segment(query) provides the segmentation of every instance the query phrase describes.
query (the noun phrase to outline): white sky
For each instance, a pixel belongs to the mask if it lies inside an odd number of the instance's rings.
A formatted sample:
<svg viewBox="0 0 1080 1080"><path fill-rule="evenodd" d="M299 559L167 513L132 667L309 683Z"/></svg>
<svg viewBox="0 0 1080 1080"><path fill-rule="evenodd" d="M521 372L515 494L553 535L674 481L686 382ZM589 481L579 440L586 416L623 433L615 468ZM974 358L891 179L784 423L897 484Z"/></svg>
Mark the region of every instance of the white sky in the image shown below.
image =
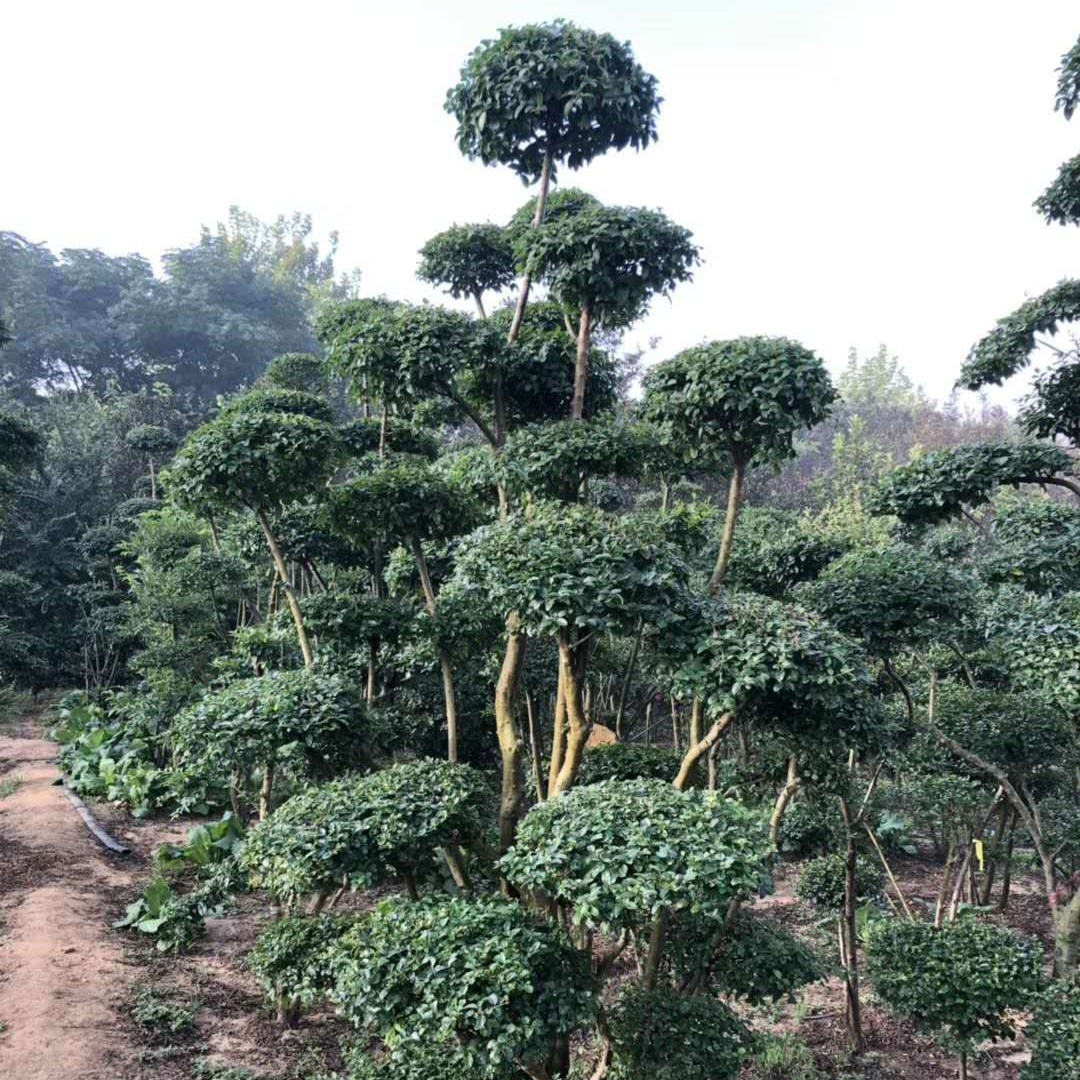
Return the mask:
<svg viewBox="0 0 1080 1080"><path fill-rule="evenodd" d="M55 247L82 246L150 255L194 241L200 223L220 220L232 202L265 218L297 208L314 214L317 228L341 232L339 266L361 268L366 291L413 299L437 295L414 281L416 250L428 236L455 221L504 220L528 195L512 173L461 159L442 102L470 48L501 26L562 16L629 40L665 95L658 143L643 153L611 154L567 179L611 202L657 206L693 230L707 260L692 282L655 307L634 338L660 337L659 357L702 339L762 333L800 338L838 369L851 345L868 354L884 341L934 396L946 395L972 342L1024 298L1080 270L1080 239L1073 230L1045 226L1029 205L1080 146L1080 118L1071 126L1051 110L1056 64L1080 31L1077 0L805 0L488 2L211 0L6 0L0 20L3 166L0 170L0 225Z"/></svg>

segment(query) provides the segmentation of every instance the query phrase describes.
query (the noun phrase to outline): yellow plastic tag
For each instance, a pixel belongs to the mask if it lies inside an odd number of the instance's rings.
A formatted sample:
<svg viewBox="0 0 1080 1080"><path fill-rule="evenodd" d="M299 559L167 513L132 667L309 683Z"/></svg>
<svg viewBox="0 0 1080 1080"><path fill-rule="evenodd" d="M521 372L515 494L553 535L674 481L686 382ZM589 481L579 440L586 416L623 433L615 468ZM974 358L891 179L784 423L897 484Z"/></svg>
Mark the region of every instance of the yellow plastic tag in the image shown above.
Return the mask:
<svg viewBox="0 0 1080 1080"><path fill-rule="evenodd" d="M975 852L978 862L980 873L985 872L984 843L982 839L976 839L974 842L975 848Z"/></svg>

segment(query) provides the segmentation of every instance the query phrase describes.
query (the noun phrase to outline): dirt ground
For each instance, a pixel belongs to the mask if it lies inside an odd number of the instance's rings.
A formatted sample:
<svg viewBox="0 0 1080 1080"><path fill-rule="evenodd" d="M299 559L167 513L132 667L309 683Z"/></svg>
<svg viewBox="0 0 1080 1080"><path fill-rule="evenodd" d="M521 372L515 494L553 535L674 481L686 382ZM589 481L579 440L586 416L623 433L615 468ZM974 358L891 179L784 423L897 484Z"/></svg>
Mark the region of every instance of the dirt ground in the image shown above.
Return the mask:
<svg viewBox="0 0 1080 1080"><path fill-rule="evenodd" d="M156 952L151 941L110 927L150 877L152 857L159 844L180 839L191 822L138 822L116 807L98 804L92 809L103 826L132 849L128 857L111 856L93 839L56 782L55 745L44 738L39 721L29 720L0 731L0 1077L4 1080L305 1080L340 1064L338 1044L345 1031L334 1017L322 1014L306 1017L299 1030L283 1035L268 1014L243 958L269 917L259 897L243 897L224 918L208 920L208 935L180 958ZM836 978L803 991L797 1003L757 1008L747 1016L756 1028L793 1033L811 1047L823 1075L840 1080L933 1080L956 1076L955 1062L910 1028L878 1008L868 987L864 991L868 1054L856 1064L845 1053L841 986ZM835 948L835 928L792 900L796 871L786 868L778 877L776 894L759 903L762 913L819 945L826 956ZM1045 905L1032 883L1019 874L1014 882L1011 909L1004 921L1047 942L1048 922ZM1028 1056L1022 1033L1016 1042L989 1046L972 1065L971 1080L1015 1080ZM941 870L925 860L901 858L894 867L910 903L933 905ZM172 1016L189 1018L172 1031L168 1022L147 1028L132 1016L133 1003L149 994Z"/></svg>

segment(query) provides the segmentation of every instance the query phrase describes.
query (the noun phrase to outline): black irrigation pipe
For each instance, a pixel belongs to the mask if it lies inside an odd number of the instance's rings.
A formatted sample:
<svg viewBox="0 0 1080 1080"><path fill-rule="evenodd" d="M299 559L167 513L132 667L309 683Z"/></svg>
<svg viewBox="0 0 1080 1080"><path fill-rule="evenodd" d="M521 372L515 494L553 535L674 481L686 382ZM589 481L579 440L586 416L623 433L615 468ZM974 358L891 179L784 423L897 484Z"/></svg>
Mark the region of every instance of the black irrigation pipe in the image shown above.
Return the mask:
<svg viewBox="0 0 1080 1080"><path fill-rule="evenodd" d="M62 776L55 782L63 787L63 791L90 832L105 848L121 856L129 854L130 849L109 835L97 822L84 802L69 788L65 777Z"/></svg>

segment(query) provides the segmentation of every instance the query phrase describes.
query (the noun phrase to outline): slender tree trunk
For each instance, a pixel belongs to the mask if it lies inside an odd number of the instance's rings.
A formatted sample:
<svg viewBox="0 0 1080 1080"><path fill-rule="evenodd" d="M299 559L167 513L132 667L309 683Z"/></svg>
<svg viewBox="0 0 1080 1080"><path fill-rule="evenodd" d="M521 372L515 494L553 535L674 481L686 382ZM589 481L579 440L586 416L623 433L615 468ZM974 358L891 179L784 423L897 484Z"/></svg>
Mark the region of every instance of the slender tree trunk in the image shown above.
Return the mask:
<svg viewBox="0 0 1080 1080"><path fill-rule="evenodd" d="M661 908L652 925L649 941L644 973L642 981L642 988L646 991L655 990L657 984L666 933L667 914L665 909Z"/></svg>
<svg viewBox="0 0 1080 1080"><path fill-rule="evenodd" d="M1080 965L1080 891L1077 891L1065 906L1057 908L1054 919L1055 942L1053 972L1056 978L1065 978L1075 973Z"/></svg>
<svg viewBox="0 0 1080 1080"><path fill-rule="evenodd" d="M563 629L559 635L560 677L564 690L564 697L568 728L565 753L556 781L554 794L558 795L568 790L573 784L579 769L591 726L582 705L582 687L585 650L587 646L579 640L576 651L570 644L570 631Z"/></svg>
<svg viewBox="0 0 1080 1080"><path fill-rule="evenodd" d="M440 646L437 651L442 678L445 712L447 727L448 761L458 762L458 726L454 684L451 661L446 651ZM438 617L437 599L422 543L418 537L412 536L410 541L421 582L427 610L433 620Z"/></svg>
<svg viewBox="0 0 1080 1080"><path fill-rule="evenodd" d="M546 150L543 158L538 195L532 226L537 229L543 221L550 187L552 164L551 150ZM517 340L522 325L531 287L531 271L527 269L523 275L514 314L508 334L508 342L512 344Z"/></svg>
<svg viewBox="0 0 1080 1080"><path fill-rule="evenodd" d="M959 1073L958 1071L959 1080L968 1080L967 1053L967 1049L961 1050L959 1061Z"/></svg>
<svg viewBox="0 0 1080 1080"><path fill-rule="evenodd" d="M1001 890L998 906L999 911L1004 912L1008 910L1011 888L1011 873L1013 849L1018 816L1014 809L1010 819L1005 847L1004 856Z"/></svg>
<svg viewBox="0 0 1080 1080"><path fill-rule="evenodd" d="M845 890L841 937L843 942L845 977L845 1017L850 1047L853 1053L860 1054L864 1051L864 1037L862 1027L858 964L858 944L856 918L857 892L856 872L857 860L854 829L855 824L846 800L841 798L841 810L846 830L845 861Z"/></svg>
<svg viewBox="0 0 1080 1080"><path fill-rule="evenodd" d="M722 583L727 571L732 551L734 534L741 504L745 467L744 463L737 459L730 479L727 506L717 561L708 586L710 592L716 592Z"/></svg>
<svg viewBox="0 0 1080 1080"><path fill-rule="evenodd" d="M798 775L797 760L794 755L788 759L787 779L777 798L770 820L769 833L773 847L779 848L779 838L783 817L790 802L800 785L800 779Z"/></svg>
<svg viewBox="0 0 1080 1080"><path fill-rule="evenodd" d="M380 459L384 459L386 454L388 435L388 409L385 401L382 406L380 422L378 450L378 455Z"/></svg>
<svg viewBox="0 0 1080 1080"><path fill-rule="evenodd" d="M482 320L486 320L486 313L481 292L474 292L472 295L478 312L479 318Z"/></svg>
<svg viewBox="0 0 1080 1080"><path fill-rule="evenodd" d="M696 743L692 743L684 756L678 773L674 781L674 786L679 790L685 790L689 787L697 762L710 751L730 725L734 718L734 713L728 713L720 717L712 726L704 737Z"/></svg>
<svg viewBox="0 0 1080 1080"><path fill-rule="evenodd" d="M287 602L293 619L299 644L304 660L305 667L310 668L314 666L314 656L297 597L290 582L288 570L279 545L272 532L265 512L261 509L255 512L270 550L279 581L286 595Z"/></svg>
<svg viewBox="0 0 1080 1080"><path fill-rule="evenodd" d="M149 468L149 475L151 487L151 499L157 501L157 480L154 460L151 455L148 460Z"/></svg>
<svg viewBox="0 0 1080 1080"><path fill-rule="evenodd" d="M542 764L539 729L535 712L533 696L526 690L524 694L529 738L533 780L537 801L542 802L545 798L545 792L542 775Z"/></svg>
<svg viewBox="0 0 1080 1080"><path fill-rule="evenodd" d="M563 762L566 740L566 695L561 658L559 659L557 675L557 690L553 718L552 748L549 766L547 797L552 799L557 793L557 783Z"/></svg>
<svg viewBox="0 0 1080 1080"><path fill-rule="evenodd" d="M585 402L589 355L591 344L591 333L592 315L590 306L586 303L581 310L576 347L576 357L573 392L570 413L570 420L582 420Z"/></svg>
<svg viewBox="0 0 1080 1080"><path fill-rule="evenodd" d="M507 643L495 693L495 718L502 765L502 776L499 820L500 852L505 853L512 845L524 803L524 793L522 761L524 748L520 727L514 711L515 700L526 647L526 638L520 629L520 622L515 613L507 618Z"/></svg>
<svg viewBox="0 0 1080 1080"><path fill-rule="evenodd" d="M264 821L269 816L275 768L271 762L265 762L259 796L259 820Z"/></svg>
<svg viewBox="0 0 1080 1080"><path fill-rule="evenodd" d="M639 626L632 643L631 650L621 684L617 707L615 712L614 727L617 740L621 741L623 736L622 728L627 698L635 669L644 631L643 623L639 620Z"/></svg>

